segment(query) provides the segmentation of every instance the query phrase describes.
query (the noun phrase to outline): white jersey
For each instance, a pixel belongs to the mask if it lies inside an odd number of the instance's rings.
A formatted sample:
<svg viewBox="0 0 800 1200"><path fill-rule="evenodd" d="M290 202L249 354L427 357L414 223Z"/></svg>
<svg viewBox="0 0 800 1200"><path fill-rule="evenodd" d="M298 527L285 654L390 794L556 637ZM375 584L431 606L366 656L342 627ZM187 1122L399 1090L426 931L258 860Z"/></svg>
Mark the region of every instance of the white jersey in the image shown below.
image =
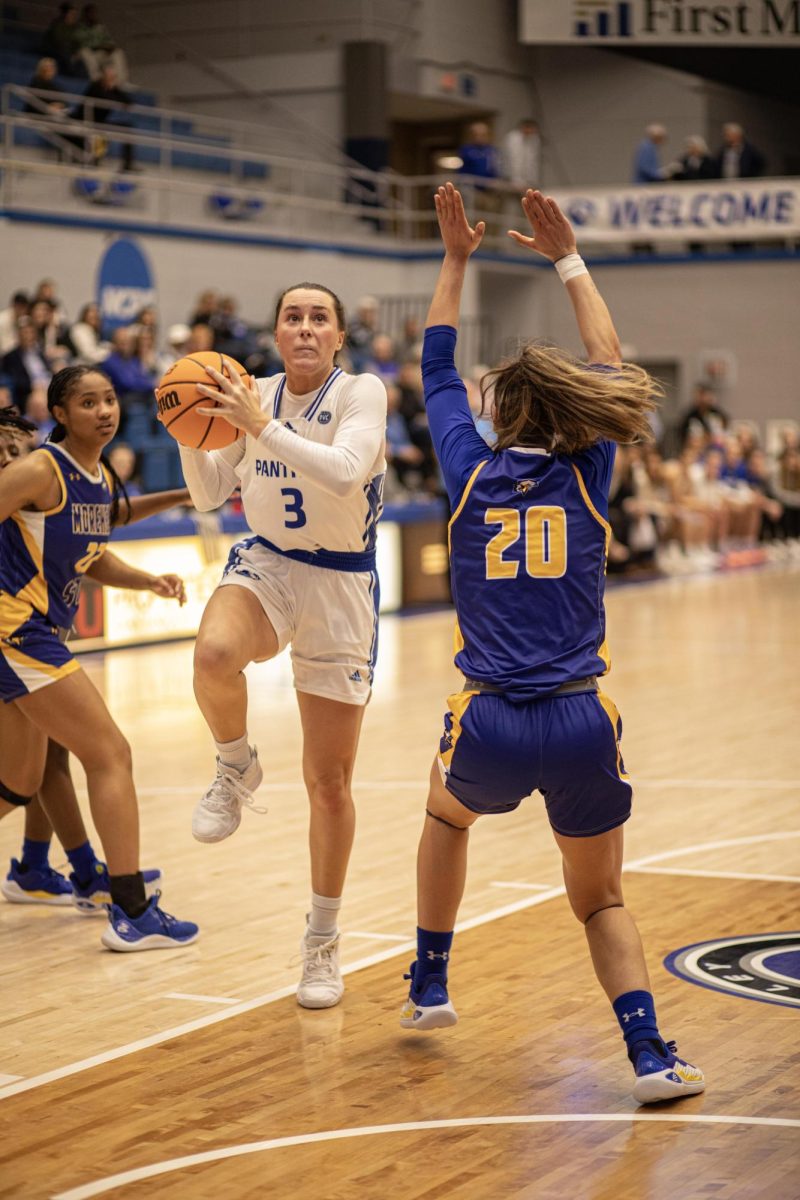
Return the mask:
<svg viewBox="0 0 800 1200"><path fill-rule="evenodd" d="M262 410L272 418L257 440L248 434L223 450L207 452L180 448L184 472L193 503L202 511L218 507L240 485L244 512L250 528L274 550L308 561L317 556L320 565L337 566L337 560L324 561L326 554L360 555L374 553L376 526L382 507L387 401L385 387L376 375L351 376L336 368L317 392L296 396L287 391L284 375L254 381L261 397ZM355 564L341 560L343 569L358 569Z"/></svg>

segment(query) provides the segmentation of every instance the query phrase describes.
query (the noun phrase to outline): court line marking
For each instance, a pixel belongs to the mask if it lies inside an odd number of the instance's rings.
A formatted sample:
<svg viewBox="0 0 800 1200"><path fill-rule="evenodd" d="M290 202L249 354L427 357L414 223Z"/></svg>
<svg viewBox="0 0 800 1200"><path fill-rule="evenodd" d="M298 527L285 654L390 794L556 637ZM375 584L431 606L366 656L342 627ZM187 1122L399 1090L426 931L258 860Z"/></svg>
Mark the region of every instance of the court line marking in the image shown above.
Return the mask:
<svg viewBox="0 0 800 1200"><path fill-rule="evenodd" d="M23 1079L25 1077L11 1074L0 1074L0 1085L6 1085Z"/></svg>
<svg viewBox="0 0 800 1200"><path fill-rule="evenodd" d="M671 867L664 868L647 866L633 867L624 868L629 873L636 873L680 876L701 877L761 881L800 883L800 876L721 871Z"/></svg>
<svg viewBox="0 0 800 1200"><path fill-rule="evenodd" d="M87 1200L118 1187L178 1171L191 1167L266 1151L325 1142L412 1132L475 1127L617 1122L672 1123L718 1125L735 1125L800 1128L800 1119L765 1117L743 1117L719 1115L643 1113L546 1114L442 1119L350 1128L276 1138L206 1151L132 1169L56 1194L51 1200Z"/></svg>
<svg viewBox="0 0 800 1200"><path fill-rule="evenodd" d="M363 931L355 931L345 930L342 936L347 939L356 938L371 940L408 943L409 939L408 935L397 935Z"/></svg>
<svg viewBox="0 0 800 1200"><path fill-rule="evenodd" d="M296 993L296 985L289 985L266 994L228 1007L220 1012L207 1014L194 1020L78 1061L0 1088L1 1100L107 1063L253 1010ZM800 837L800 830L749 836L691 845L632 860L626 867L633 869L660 861L706 850ZM565 894L563 885L499 907L457 924L455 932L460 933L548 901ZM375 953L343 967L342 974L347 975L416 950L416 941L409 941Z"/></svg>
<svg viewBox="0 0 800 1200"><path fill-rule="evenodd" d="M541 891L548 890L553 885L547 885L535 883L530 883L522 881L491 881L490 886L494 888L504 889L525 890L537 890Z"/></svg>
<svg viewBox="0 0 800 1200"><path fill-rule="evenodd" d="M194 994L178 992L163 993L161 998L192 1001L195 1002L214 1003L222 1005L232 1005L242 1003L239 998L222 997L199 994Z"/></svg>
<svg viewBox="0 0 800 1200"><path fill-rule="evenodd" d="M700 790L706 788L780 790L800 790L800 780L730 779L679 778L651 779L633 777L631 781L633 787L675 789L682 788ZM353 790L390 791L413 791L425 794L429 785L427 780L416 782L405 780L352 781ZM195 795L208 785L204 782L193 786L145 786L137 787L137 795L142 796L174 795L178 796ZM262 783L258 791L279 794L288 790L306 791L302 781L293 780L280 783Z"/></svg>

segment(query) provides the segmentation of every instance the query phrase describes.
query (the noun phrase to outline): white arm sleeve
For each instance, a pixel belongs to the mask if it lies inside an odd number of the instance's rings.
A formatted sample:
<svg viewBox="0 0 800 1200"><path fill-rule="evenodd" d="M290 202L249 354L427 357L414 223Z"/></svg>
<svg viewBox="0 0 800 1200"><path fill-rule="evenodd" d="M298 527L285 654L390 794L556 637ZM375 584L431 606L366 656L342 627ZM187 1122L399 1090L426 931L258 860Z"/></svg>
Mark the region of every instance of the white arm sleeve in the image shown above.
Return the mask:
<svg viewBox="0 0 800 1200"><path fill-rule="evenodd" d="M244 454L246 440L242 437L229 447L211 452L191 449L179 444L179 449L184 476L194 506L200 511L209 511L219 507L232 493L240 482L235 469Z"/></svg>
<svg viewBox="0 0 800 1200"><path fill-rule="evenodd" d="M385 440L387 405L385 386L377 376L367 374L355 377L341 415L332 446L326 446L306 441L284 426L280 421L271 420L258 439L277 458L332 495L344 498L350 496L362 487L382 449Z"/></svg>

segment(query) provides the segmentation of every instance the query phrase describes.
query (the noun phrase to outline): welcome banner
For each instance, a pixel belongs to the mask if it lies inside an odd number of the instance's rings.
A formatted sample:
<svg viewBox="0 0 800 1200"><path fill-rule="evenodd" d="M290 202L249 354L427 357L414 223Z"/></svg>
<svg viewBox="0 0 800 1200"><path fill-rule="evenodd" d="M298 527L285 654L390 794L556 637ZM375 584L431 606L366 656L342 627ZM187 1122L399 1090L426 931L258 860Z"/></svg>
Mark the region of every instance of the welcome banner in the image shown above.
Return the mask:
<svg viewBox="0 0 800 1200"><path fill-rule="evenodd" d="M652 45L775 46L800 45L800 0L737 0L733 3L700 4L687 0L519 0L519 41L532 44L648 44Z"/></svg>
<svg viewBox="0 0 800 1200"><path fill-rule="evenodd" d="M580 240L595 242L663 241L690 242L745 240L751 241L770 240L788 241L800 237L800 179L754 179L612 188L577 190L555 190L551 193L572 221Z"/></svg>

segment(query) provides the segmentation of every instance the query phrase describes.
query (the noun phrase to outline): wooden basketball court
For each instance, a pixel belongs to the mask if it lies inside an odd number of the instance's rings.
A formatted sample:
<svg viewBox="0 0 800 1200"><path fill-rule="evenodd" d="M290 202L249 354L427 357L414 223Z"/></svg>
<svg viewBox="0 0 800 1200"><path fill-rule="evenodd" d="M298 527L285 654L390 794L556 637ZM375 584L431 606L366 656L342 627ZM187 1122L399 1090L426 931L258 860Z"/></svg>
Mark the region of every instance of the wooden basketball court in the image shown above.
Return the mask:
<svg viewBox="0 0 800 1200"><path fill-rule="evenodd" d="M358 831L343 916L347 992L338 1009L301 1011L292 996L308 889L305 800L299 773L299 729L287 661L250 669L251 733L267 770L259 801L270 806L266 818L247 813L237 835L214 847L191 840L190 811L213 774L213 749L191 693L191 644L120 652L83 660L132 744L142 812L144 864L163 868L165 908L201 924L201 939L187 951L114 956L98 942L103 920L65 909L0 904L3 992L0 1055L0 1197L233 1198L262 1196L323 1200L665 1199L672 1196L797 1200L800 1133L800 1066L796 972L800 938L784 937L778 958L754 951L742 969L734 948L713 989L672 974L664 958L694 944L796 933L800 868L800 768L797 751L800 571L770 570L620 588L608 594L612 671L606 687L623 713L625 762L636 787L634 815L627 828L627 902L641 925L663 1032L707 1072L707 1092L677 1104L638 1108L614 1016L593 977L582 931L569 912L542 804L534 797L513 815L480 821L472 833L470 874L451 969L452 998L461 1018L456 1028L420 1036L398 1029L414 935L414 863L427 777L448 692L459 684L451 662L451 613L383 620L378 686L366 717L357 773ZM13 814L0 824L0 862L19 852L23 820ZM758 1002L747 993L748 962L767 978Z"/></svg>

